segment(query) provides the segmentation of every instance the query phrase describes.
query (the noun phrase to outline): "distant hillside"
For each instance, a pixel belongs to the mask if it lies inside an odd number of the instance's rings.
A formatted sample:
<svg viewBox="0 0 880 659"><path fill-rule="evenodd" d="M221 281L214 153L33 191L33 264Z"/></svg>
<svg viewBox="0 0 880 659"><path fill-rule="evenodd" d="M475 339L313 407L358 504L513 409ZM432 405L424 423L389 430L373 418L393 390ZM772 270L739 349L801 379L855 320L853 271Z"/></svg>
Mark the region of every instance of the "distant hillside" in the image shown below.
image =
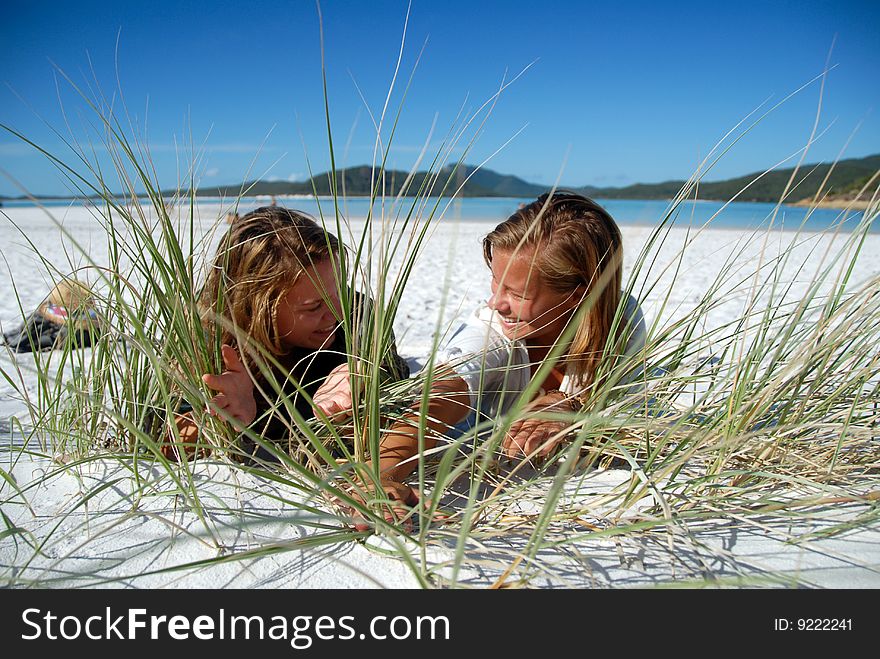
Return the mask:
<svg viewBox="0 0 880 659"><path fill-rule="evenodd" d="M381 189L388 195L398 195L405 184L408 193L414 195L425 189L430 188L432 196L451 196L460 185L464 183L460 196L469 197L525 197L536 196L547 190L545 186L532 184L514 176L500 174L488 169L475 170L473 166L461 165L455 173L454 179L444 191L443 187L452 171L451 167L444 168L436 178L426 181L426 172L418 172L407 182L408 172L386 169ZM323 172L304 182L279 182L253 181L238 185L200 188L197 192L197 196L236 196L241 192L248 196L310 194L331 195L331 182L329 172ZM350 196L369 196L377 182L371 180L372 170L368 165L337 171L336 184L338 192Z"/></svg>
<svg viewBox="0 0 880 659"><path fill-rule="evenodd" d="M465 197L534 197L548 190L548 186L528 182L514 176L500 174L485 168L475 172L474 166L464 165L457 170L454 184L443 190L441 186L452 168L444 168L431 189L432 195L450 195L470 175L460 194ZM736 199L742 201L777 202L794 171L792 167L767 173L756 172L737 178L700 184L698 199L727 201L745 189ZM311 194L315 191L320 195L330 195L330 181L328 173L324 172L305 182L249 182L241 185L200 188L197 194L201 196L234 196L243 190L247 196L266 195ZM596 198L670 199L685 185L683 179L652 184L641 183L623 187L607 187L585 186L567 188ZM825 187L832 194L843 194L865 183L880 167L880 154L863 158L838 161ZM829 170L830 164L802 165L787 199L793 202L814 196ZM368 196L371 192L371 167L359 166L337 173L337 189L349 196ZM385 172L385 194L398 195L407 179L407 172L391 170ZM408 184L408 193L414 194L424 188L426 172L418 172Z"/></svg>
<svg viewBox="0 0 880 659"><path fill-rule="evenodd" d="M459 195L466 197L512 197L533 198L549 190L547 185L530 183L515 176L501 174L485 168L475 172L475 166L461 165L456 172L455 180L444 189L444 184L452 168L446 167L435 177L426 181L426 172L418 172L407 182L408 172L391 170L385 172L382 191L387 195L398 195L405 184L407 194L414 195L429 188L431 196L451 196L470 175ZM725 181L701 182L698 198L708 200L727 201L748 186L736 199L740 201L777 202L794 170L789 168L762 175L758 172ZM270 181L253 181L240 184L198 188L196 195L206 197L267 196L331 194L329 173L323 172L304 182ZM834 198L844 199L867 182L880 168L880 154L858 159L841 160L834 168L825 189ZM595 198L670 199L682 188L684 181L675 180L652 184L636 184L624 187L562 186ZM830 169L830 164L802 165L787 201L794 202L813 197ZM337 190L348 196L369 196L372 191L371 170L370 166L359 166L337 172ZM162 191L168 197L177 191Z"/></svg>
<svg viewBox="0 0 880 659"><path fill-rule="evenodd" d="M740 201L778 202L794 170L789 168L774 171L761 176L762 172L756 172L736 178L722 181L700 183L698 199L727 201L748 186L736 199ZM865 184L869 178L880 169L880 154L858 159L842 160L838 162L830 176L824 190L833 195L841 195ZM655 184L638 184L617 188L597 188L589 185L578 189L584 194L596 197L638 199L669 199L684 185L684 181L668 181ZM832 165L826 164L801 166L788 195L788 200L795 201L814 197Z"/></svg>

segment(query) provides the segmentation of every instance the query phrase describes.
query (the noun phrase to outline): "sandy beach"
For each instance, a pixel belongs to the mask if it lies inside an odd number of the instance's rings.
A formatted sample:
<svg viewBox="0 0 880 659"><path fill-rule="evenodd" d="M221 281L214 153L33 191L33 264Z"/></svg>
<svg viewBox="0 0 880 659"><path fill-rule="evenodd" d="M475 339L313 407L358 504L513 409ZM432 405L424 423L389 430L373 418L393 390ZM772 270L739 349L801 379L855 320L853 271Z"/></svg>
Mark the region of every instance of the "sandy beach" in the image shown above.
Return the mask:
<svg viewBox="0 0 880 659"><path fill-rule="evenodd" d="M168 478L159 476L150 496L131 496L134 471L151 467L96 460L67 464L10 451L17 419L29 425L23 390L36 402L40 388L31 357L0 350L0 363L17 381L0 381L0 468L9 475L0 486L3 516L25 533L0 537L0 584L60 587L415 588L428 585L402 556L426 567L437 583L483 588L496 583L525 550L529 536L512 533L466 541L463 555L456 554L457 533L435 533L423 556L416 541L366 535L356 542L322 543L317 540L344 525L318 498L313 512L293 511L279 503L288 498L309 501L312 496L207 459L194 464L194 479L205 489L206 510L195 511L163 493ZM565 525L550 532L559 535L558 551L536 563L530 586L592 588L646 587L671 584L880 588L880 526L858 522L871 502L841 502L830 499L805 516L732 517L671 524L661 533L598 536L585 541L565 542ZM691 311L732 254L737 254L728 278L748 281L758 264L783 251L791 255L780 272L791 284L786 295L797 301L847 236L682 228L674 227L655 257L653 289L638 281L635 287L649 325L665 326ZM434 343L489 294L489 275L481 255L480 240L498 220L438 221L411 277L394 326L400 352L414 365L421 364ZM4 209L0 232L5 267L0 272L0 326L6 331L43 300L51 286L44 259L65 273L87 265L109 262L103 230L86 209L51 208L54 218L39 208ZM634 474L617 468L579 474L565 482L562 503L591 510L591 518L570 521L603 529L612 523L602 514ZM870 234L850 278L856 284L880 275L880 234ZM626 281L652 229L623 226ZM743 300L734 295L724 299L705 317L707 327L725 325L741 315ZM518 515L533 515L553 478L549 475L532 483L533 497L521 497ZM217 237L206 232L224 210L215 204L198 207L208 251ZM629 508L634 519L655 503L649 495ZM827 538L824 532L843 524L852 528ZM204 561L235 554L236 560L199 564ZM354 218L351 229L357 234L364 223ZM685 242L690 242L683 259L676 258Z"/></svg>
<svg viewBox="0 0 880 659"><path fill-rule="evenodd" d="M796 202L792 205L797 206L830 209L844 209L858 211L866 211L873 203L867 199L857 199L835 198L833 199L823 199L819 200L811 199L806 199Z"/></svg>

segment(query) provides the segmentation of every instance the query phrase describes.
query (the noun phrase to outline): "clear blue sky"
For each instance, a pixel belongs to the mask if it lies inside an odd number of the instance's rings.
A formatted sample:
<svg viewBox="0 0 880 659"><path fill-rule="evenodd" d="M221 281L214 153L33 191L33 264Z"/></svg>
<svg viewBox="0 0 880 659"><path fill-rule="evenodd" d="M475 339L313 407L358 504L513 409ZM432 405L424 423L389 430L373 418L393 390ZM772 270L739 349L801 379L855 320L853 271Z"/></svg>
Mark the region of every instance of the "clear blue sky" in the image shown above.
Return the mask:
<svg viewBox="0 0 880 659"><path fill-rule="evenodd" d="M656 2L413 0L400 80L404 84L422 46L426 45L407 97L387 165L408 170L437 118L433 144L438 145L462 109L473 112L505 78L535 64L503 93L466 160L477 164L513 138L486 166L536 182L575 185L617 185L687 178L719 138L761 103L768 108L821 73L832 51L819 124L820 140L812 146L807 163L834 159L856 129L844 156L859 157L880 152L880 1ZM0 23L0 120L72 163L71 156L42 120L67 133L61 102L74 137L81 143L95 142L87 127L95 121L65 82L56 83L53 62L78 84L94 91L97 82L110 99L119 82L130 117L146 137L162 185L175 185L190 141L205 148L196 173L202 186L240 182L243 178L302 179L308 174L307 153L314 173L329 168L323 105L317 11L311 0L50 2L4 3ZM374 134L356 83L372 112L380 112L397 58L407 2L325 0L322 5L333 132L340 164L355 165L371 161ZM771 114L728 153L706 179L715 180L768 168L805 145L813 126L821 88L815 82ZM2 132L0 148L0 194L21 195L10 175L35 194L65 193L65 184L44 159ZM402 83L392 100L394 108L402 97Z"/></svg>

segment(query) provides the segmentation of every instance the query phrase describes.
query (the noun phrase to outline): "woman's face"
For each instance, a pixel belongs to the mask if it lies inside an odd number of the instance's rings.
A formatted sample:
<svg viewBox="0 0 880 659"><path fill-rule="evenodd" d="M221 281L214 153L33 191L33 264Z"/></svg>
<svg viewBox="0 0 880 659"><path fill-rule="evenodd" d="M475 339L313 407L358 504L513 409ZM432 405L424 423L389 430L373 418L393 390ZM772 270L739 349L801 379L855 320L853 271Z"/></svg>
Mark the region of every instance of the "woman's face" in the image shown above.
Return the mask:
<svg viewBox="0 0 880 659"><path fill-rule="evenodd" d="M496 312L500 318L504 334L507 338L524 340L531 346L551 346L559 337L581 300L585 287L581 286L568 293L554 291L544 283L535 263L535 248L524 248L517 251L493 250L491 266L492 279L491 288L492 294L487 305Z"/></svg>
<svg viewBox="0 0 880 659"><path fill-rule="evenodd" d="M305 269L294 285L286 293L279 302L277 313L277 326L281 339L281 344L288 348L320 349L332 343L341 317L341 307L339 301L336 280L331 259L325 259Z"/></svg>

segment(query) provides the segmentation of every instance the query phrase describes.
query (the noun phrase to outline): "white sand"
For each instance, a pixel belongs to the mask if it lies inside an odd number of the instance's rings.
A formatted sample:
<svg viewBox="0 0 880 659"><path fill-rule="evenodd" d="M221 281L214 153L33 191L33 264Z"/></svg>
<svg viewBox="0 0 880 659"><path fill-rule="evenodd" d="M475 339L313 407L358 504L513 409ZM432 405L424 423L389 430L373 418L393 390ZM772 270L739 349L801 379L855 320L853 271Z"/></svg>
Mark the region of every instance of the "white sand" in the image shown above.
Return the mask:
<svg viewBox="0 0 880 659"><path fill-rule="evenodd" d="M372 536L365 544L349 542L310 547L306 543L340 526L329 513L321 519L284 508L272 494L301 499L305 496L227 467L203 461L196 464L197 478L204 484L207 526L177 498L160 495L131 498L131 474L116 463L99 461L68 470L40 459L19 460L4 450L1 466L24 492L17 496L6 480L0 486L3 515L28 533L0 538L0 582L26 583L34 579L53 586L96 585L148 587L419 587L419 581L403 559L387 555L386 541ZM673 581L715 579L722 583L789 584L842 587L880 587L880 527L863 525L829 539L804 537L838 522L855 519L866 507L837 504L790 525L778 518L741 520L675 526L659 540L657 533L569 544L542 559L543 568L532 583L545 586L612 587L663 584ZM415 361L423 360L436 332L442 333L488 294L489 276L481 257L480 240L494 225L494 221L457 223L441 219L410 280L395 326L401 353ZM5 263L0 275L0 325L5 331L21 321L20 307L30 312L52 288L34 250L66 273L86 263L74 240L100 265L108 262L104 234L85 210L77 208L53 213L71 235L63 237L54 222L38 209L4 209L8 218L0 218L0 243ZM737 261L746 275L755 270L756 260L788 245L794 234L774 232L767 243L741 231L707 230L687 251L662 319L664 323L691 310L736 244L745 244L745 252ZM524 548L527 538L510 535L469 543L458 579L463 585L489 586ZM26 408L15 388L37 395L37 378L27 370L30 356L2 353L0 362L8 373L21 372L21 383L0 382L0 438L6 443L10 417L26 418ZM832 238L805 238L783 274L795 282L790 294L796 299L821 263ZM568 496L579 501L595 501L631 476L627 471L595 472L572 482ZM193 566L163 573L152 572L269 545L287 550L205 567ZM440 576L450 574L455 538L433 541L426 558ZM623 227L628 272L650 231L647 227ZM724 302L706 321L717 326L742 314L742 297ZM645 315L653 323L668 287L668 277L644 299ZM674 228L658 262L671 264L688 232ZM852 281L864 281L880 272L880 262L868 256L859 261ZM862 249L865 255L880 254L880 235L873 234ZM220 213L216 206L200 207L206 225ZM109 485L81 506L81 494ZM23 539L45 543L38 554ZM793 266L807 259L810 267L798 274ZM24 230L33 247L12 227L11 220Z"/></svg>

